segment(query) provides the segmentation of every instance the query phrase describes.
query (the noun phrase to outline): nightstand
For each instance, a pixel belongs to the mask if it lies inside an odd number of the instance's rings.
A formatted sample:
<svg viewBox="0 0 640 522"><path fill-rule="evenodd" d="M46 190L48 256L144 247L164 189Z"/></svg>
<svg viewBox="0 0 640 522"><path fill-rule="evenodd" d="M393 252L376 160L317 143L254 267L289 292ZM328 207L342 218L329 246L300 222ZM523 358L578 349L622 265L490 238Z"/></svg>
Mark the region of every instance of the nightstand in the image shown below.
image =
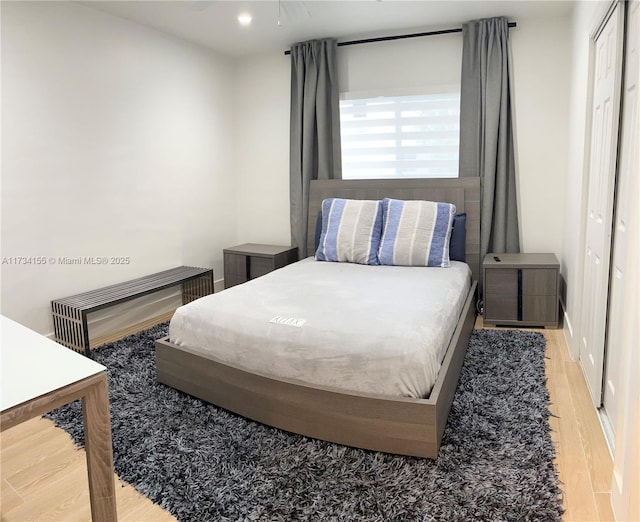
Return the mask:
<svg viewBox="0 0 640 522"><path fill-rule="evenodd" d="M229 248L223 250L224 256L224 277L225 289L255 278L297 261L298 257L297 247L256 244L249 243Z"/></svg>
<svg viewBox="0 0 640 522"><path fill-rule="evenodd" d="M484 323L492 325L535 326L558 328L559 306L559 263L555 255L550 253L510 254L500 254L488 253L483 260L484 302Z"/></svg>

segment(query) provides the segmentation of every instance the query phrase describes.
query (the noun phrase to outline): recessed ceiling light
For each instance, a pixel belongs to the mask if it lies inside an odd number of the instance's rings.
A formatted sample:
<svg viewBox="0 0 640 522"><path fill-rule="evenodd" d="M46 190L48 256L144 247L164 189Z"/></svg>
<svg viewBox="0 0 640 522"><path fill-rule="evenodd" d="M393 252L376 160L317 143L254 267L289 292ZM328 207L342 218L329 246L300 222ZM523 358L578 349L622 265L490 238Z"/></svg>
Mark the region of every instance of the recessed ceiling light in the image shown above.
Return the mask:
<svg viewBox="0 0 640 522"><path fill-rule="evenodd" d="M238 21L240 25L245 26L245 27L250 25L252 20L252 17L250 13L246 12L243 12L238 15Z"/></svg>

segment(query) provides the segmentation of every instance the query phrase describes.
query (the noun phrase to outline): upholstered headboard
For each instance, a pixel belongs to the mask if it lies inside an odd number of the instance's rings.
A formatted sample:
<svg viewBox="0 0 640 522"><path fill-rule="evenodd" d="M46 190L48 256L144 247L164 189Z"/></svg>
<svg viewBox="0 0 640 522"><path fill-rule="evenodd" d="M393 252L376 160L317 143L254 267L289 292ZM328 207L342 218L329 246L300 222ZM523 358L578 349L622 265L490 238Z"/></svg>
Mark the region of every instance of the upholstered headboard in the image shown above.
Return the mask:
<svg viewBox="0 0 640 522"><path fill-rule="evenodd" d="M353 199L382 199L386 197L407 200L422 200L448 202L456 205L457 213L466 213L466 262L471 268L474 280L478 280L480 273L480 185L479 178L436 179L332 180L317 180L311 181L309 197L307 251L310 256L314 251L314 236L317 217L324 199L334 197Z"/></svg>

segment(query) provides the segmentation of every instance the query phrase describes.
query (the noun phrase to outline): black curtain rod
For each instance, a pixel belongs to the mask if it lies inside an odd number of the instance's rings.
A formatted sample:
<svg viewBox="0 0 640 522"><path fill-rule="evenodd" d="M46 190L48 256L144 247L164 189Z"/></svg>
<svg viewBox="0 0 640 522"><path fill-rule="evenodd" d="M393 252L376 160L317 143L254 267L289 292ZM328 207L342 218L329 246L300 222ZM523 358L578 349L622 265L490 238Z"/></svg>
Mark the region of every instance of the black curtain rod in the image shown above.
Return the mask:
<svg viewBox="0 0 640 522"><path fill-rule="evenodd" d="M397 40L420 37L440 35L445 34L458 33L462 32L462 28L455 28L451 29L447 29L435 31L418 33L399 35L373 38L349 41L341 42L336 43L338 47L368 43ZM511 28L517 26L516 22L509 22L507 27ZM291 50L285 50L284 55L291 55Z"/></svg>

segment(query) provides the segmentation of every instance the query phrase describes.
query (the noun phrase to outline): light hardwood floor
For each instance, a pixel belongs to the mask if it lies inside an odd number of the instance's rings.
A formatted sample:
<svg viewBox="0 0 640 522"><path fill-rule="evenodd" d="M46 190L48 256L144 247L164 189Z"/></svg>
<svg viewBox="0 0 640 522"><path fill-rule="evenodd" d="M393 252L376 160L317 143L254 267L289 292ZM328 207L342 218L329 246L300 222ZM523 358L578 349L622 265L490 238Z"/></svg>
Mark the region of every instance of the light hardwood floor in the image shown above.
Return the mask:
<svg viewBox="0 0 640 522"><path fill-rule="evenodd" d="M556 445L556 465L561 482L565 512L563 520L568 522L579 521L589 522L614 521L613 513L610 504L610 491L613 469L613 463L596 412L591 402L586 383L578 363L571 360L562 329L532 329L544 334L546 341L546 365L547 385L550 395L550 402L552 438ZM477 317L476 328L483 328L482 317Z"/></svg>
<svg viewBox="0 0 640 522"><path fill-rule="evenodd" d="M70 522L90 520L90 511L84 451L76 449L67 433L56 427L48 420L37 418L3 432L0 438L1 476L0 506L3 522L21 522L29 520ZM547 342L547 373L551 402L550 410L556 417L551 417L552 436L557 445L556 463L564 492L565 521L612 521L613 517L609 502L612 471L612 462L595 411L591 405L585 382L577 363L569 358L562 330L537 330L545 334ZM117 502L119 521L175 521L172 516L116 478ZM475 325L482 328L482 321L480 317Z"/></svg>

